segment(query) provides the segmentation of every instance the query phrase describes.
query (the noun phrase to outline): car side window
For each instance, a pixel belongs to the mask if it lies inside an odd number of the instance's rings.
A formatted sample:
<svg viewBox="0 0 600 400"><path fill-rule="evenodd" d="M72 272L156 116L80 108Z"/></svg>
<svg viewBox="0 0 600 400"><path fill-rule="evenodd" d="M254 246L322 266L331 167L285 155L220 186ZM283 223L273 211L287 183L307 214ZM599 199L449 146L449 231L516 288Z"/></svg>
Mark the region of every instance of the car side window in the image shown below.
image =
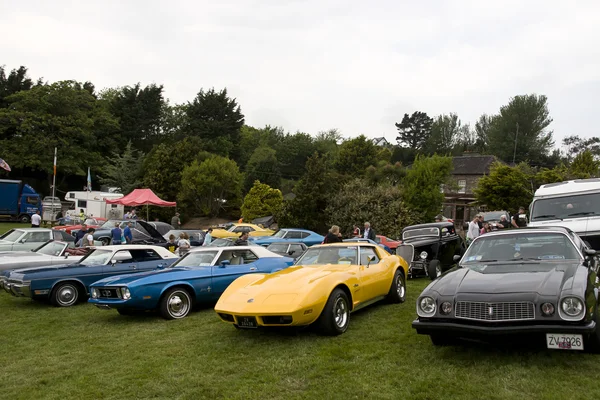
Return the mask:
<svg viewBox="0 0 600 400"><path fill-rule="evenodd" d="M254 262L254 261L258 260L258 257L250 250L243 250L241 251L237 251L236 254L237 255L243 258L245 264Z"/></svg>
<svg viewBox="0 0 600 400"><path fill-rule="evenodd" d="M288 247L288 245L284 243L280 243L282 244L274 244L270 246L269 245L269 250L275 252L286 252Z"/></svg>
<svg viewBox="0 0 600 400"><path fill-rule="evenodd" d="M26 242L44 242L50 240L50 234L47 232L30 232L25 236Z"/></svg>
<svg viewBox="0 0 600 400"><path fill-rule="evenodd" d="M307 237L311 235L310 234L306 232L300 232L300 238L302 239Z"/></svg>
<svg viewBox="0 0 600 400"><path fill-rule="evenodd" d="M155 250L151 249L141 249L137 250L131 250L130 252L132 256L133 260L132 261L138 262L153 261L162 260L162 258Z"/></svg>
<svg viewBox="0 0 600 400"><path fill-rule="evenodd" d="M62 231L57 230L53 230L52 235L54 240L63 240L63 238Z"/></svg>
<svg viewBox="0 0 600 400"><path fill-rule="evenodd" d="M293 231L288 231L287 235L286 233L286 238L296 239L300 239L302 236L301 237L301 232Z"/></svg>
<svg viewBox="0 0 600 400"><path fill-rule="evenodd" d="M289 251L291 254L292 255L298 255L303 252L303 248L301 245L295 244L291 244L289 250Z"/></svg>
<svg viewBox="0 0 600 400"><path fill-rule="evenodd" d="M361 265L374 264L379 263L379 258L376 253L374 249L371 247L363 246L365 247L361 247L360 252ZM374 255L375 259L374 260L369 262L369 257Z"/></svg>
<svg viewBox="0 0 600 400"><path fill-rule="evenodd" d="M229 261L231 265L238 265L247 264L255 261L259 258L251 251L249 250L224 250L217 261L217 265L221 264L221 262L225 260Z"/></svg>

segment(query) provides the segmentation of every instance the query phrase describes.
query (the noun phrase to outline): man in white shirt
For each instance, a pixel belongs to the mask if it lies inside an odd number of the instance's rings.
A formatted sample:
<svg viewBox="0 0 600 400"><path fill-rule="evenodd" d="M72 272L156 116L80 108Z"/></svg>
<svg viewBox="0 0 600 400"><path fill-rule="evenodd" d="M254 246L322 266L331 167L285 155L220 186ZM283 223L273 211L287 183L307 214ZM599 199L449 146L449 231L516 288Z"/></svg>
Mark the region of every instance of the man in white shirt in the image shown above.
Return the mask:
<svg viewBox="0 0 600 400"><path fill-rule="evenodd" d="M478 222L481 216L477 215L476 215L470 223L469 223L466 237L467 239L467 245L468 245L476 238L480 235L480 230Z"/></svg>
<svg viewBox="0 0 600 400"><path fill-rule="evenodd" d="M31 227L34 228L39 228L41 223L41 216L38 214L40 213L38 209L36 212L36 213L31 216Z"/></svg>

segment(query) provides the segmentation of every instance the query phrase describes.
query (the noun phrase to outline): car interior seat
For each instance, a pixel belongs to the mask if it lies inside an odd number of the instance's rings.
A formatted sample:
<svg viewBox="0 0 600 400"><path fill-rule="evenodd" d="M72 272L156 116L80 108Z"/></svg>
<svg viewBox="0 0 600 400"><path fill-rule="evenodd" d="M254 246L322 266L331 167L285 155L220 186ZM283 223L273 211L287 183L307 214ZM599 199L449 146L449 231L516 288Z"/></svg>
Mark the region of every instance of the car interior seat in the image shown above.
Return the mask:
<svg viewBox="0 0 600 400"><path fill-rule="evenodd" d="M234 255L231 259L230 261L230 265L240 265L244 264L244 262L243 257Z"/></svg>

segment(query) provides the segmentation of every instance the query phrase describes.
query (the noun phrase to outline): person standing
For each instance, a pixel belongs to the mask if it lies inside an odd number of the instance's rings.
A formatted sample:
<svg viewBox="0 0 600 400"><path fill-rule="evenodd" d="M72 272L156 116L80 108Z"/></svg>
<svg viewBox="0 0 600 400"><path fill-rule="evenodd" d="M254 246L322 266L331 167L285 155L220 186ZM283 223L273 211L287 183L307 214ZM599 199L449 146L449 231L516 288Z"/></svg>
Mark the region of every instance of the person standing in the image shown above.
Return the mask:
<svg viewBox="0 0 600 400"><path fill-rule="evenodd" d="M136 209L133 209L131 210L130 219L138 219L138 217L136 213Z"/></svg>
<svg viewBox="0 0 600 400"><path fill-rule="evenodd" d="M85 237L85 244L81 246L84 247L89 247L94 246L94 239L93 234L95 231L95 229L94 228L90 228Z"/></svg>
<svg viewBox="0 0 600 400"><path fill-rule="evenodd" d="M470 245L471 242L480 235L479 220L479 215L476 215L470 223L469 223L466 237L467 241L467 245Z"/></svg>
<svg viewBox="0 0 600 400"><path fill-rule="evenodd" d="M482 235L484 234L492 231L490 224L488 222L484 222L483 226L480 231L480 235Z"/></svg>
<svg viewBox="0 0 600 400"><path fill-rule="evenodd" d="M76 247L84 247L85 245L85 237L88 233L88 229L86 224L83 224L81 229L76 233L75 238L75 243Z"/></svg>
<svg viewBox="0 0 600 400"><path fill-rule="evenodd" d="M176 216L173 216L171 220L171 224L175 230L181 229L180 228L181 226L180 215L177 211L175 215Z"/></svg>
<svg viewBox="0 0 600 400"><path fill-rule="evenodd" d="M122 239L123 233L119 223L118 221L116 224L115 222L115 226L116 227L111 230L111 234L112 244L114 245L118 245L122 244Z"/></svg>
<svg viewBox="0 0 600 400"><path fill-rule="evenodd" d="M362 237L361 236L361 233L360 228L356 225L354 225L353 228L353 237L358 238Z"/></svg>
<svg viewBox="0 0 600 400"><path fill-rule="evenodd" d="M184 232L183 231L180 235L178 243L179 255L182 256L186 254L190 249L191 245L189 240L189 236Z"/></svg>
<svg viewBox="0 0 600 400"><path fill-rule="evenodd" d="M176 238L174 234L170 234L169 239L169 241L167 245L167 248L170 252L175 253L178 247L176 240Z"/></svg>
<svg viewBox="0 0 600 400"><path fill-rule="evenodd" d="M243 232L240 236L234 243L234 245L239 246L246 246L248 245L248 241L249 233L247 232Z"/></svg>
<svg viewBox="0 0 600 400"><path fill-rule="evenodd" d="M341 242L343 241L341 235L339 226L335 225L333 225L325 237L323 243L336 243Z"/></svg>
<svg viewBox="0 0 600 400"><path fill-rule="evenodd" d="M501 215L500 220L496 225L497 229L505 229L510 227L510 224L507 219L505 215Z"/></svg>
<svg viewBox="0 0 600 400"><path fill-rule="evenodd" d="M80 209L79 217L82 222L85 221L86 217L83 209Z"/></svg>
<svg viewBox="0 0 600 400"><path fill-rule="evenodd" d="M128 222L124 230L123 235L127 244L131 244L133 239L132 232L131 233L132 222Z"/></svg>
<svg viewBox="0 0 600 400"><path fill-rule="evenodd" d="M363 237L367 239L369 239L375 241L376 237L376 233L375 232L371 227L371 226L370 222L365 222L364 225L364 233Z"/></svg>
<svg viewBox="0 0 600 400"><path fill-rule="evenodd" d="M212 241L212 233L213 229L209 227L205 234L204 240L202 246L209 246Z"/></svg>
<svg viewBox="0 0 600 400"><path fill-rule="evenodd" d="M36 210L35 215L34 213L31 217L31 227L34 228L39 228L41 223L41 219L40 212L39 210Z"/></svg>
<svg viewBox="0 0 600 400"><path fill-rule="evenodd" d="M528 223L526 212L524 207L520 207L517 215L513 215L512 219L511 224L514 228L522 228L527 227Z"/></svg>

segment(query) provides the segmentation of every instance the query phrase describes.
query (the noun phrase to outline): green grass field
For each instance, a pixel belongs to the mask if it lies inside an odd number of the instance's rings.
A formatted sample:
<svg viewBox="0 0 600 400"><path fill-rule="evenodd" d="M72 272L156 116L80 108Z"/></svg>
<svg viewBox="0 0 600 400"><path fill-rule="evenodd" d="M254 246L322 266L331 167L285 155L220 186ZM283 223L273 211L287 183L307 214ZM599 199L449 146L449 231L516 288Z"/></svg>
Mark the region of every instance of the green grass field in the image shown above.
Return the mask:
<svg viewBox="0 0 600 400"><path fill-rule="evenodd" d="M18 228L28 228L32 226L29 224L20 223L0 222L0 235L4 234L6 232L11 229Z"/></svg>
<svg viewBox="0 0 600 400"><path fill-rule="evenodd" d="M415 299L429 281L420 279L408 281L408 302L394 305L375 305L352 315L350 329L339 337L322 337L311 331L289 332L255 330L239 331L219 320L211 308L202 309L179 321L166 321L153 314L124 318L115 311L99 310L87 304L61 309L0 293L1 322L0 327L0 399L93 399L97 398L188 399L532 399L557 399L598 398L600 394L596 375L600 370L600 356L571 352L550 351L523 346L501 348L471 343L454 347L434 347L428 337L417 335L410 326L415 314Z"/></svg>

